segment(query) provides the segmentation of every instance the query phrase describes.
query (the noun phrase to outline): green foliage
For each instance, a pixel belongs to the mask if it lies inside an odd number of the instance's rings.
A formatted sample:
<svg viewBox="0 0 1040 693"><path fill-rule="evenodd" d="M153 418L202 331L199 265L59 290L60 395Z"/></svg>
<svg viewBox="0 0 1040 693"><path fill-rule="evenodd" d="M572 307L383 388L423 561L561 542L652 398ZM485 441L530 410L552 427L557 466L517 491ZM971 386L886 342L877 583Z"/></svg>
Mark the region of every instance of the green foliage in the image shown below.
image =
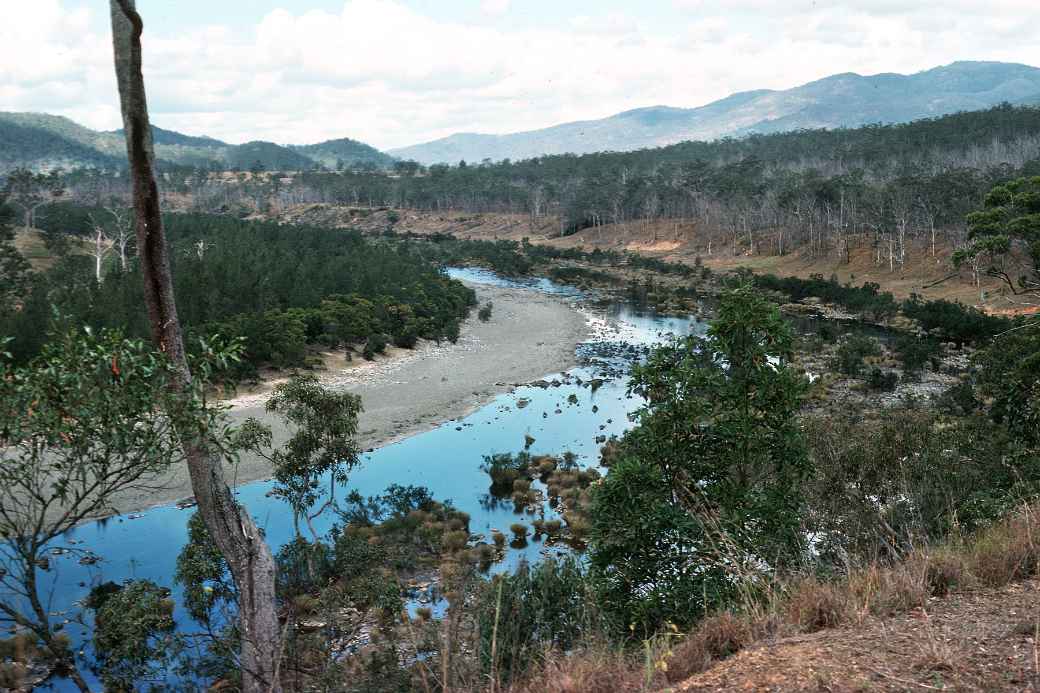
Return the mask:
<svg viewBox="0 0 1040 693"><path fill-rule="evenodd" d="M363 349L363 357L367 360L373 360L375 355L384 353L387 345L387 341L385 335L379 333L375 333L368 336Z"/></svg>
<svg viewBox="0 0 1040 693"><path fill-rule="evenodd" d="M295 375L288 382L278 385L266 405L266 411L279 414L295 431L282 450L274 450L272 456L276 484L272 493L288 502L293 511L296 530L299 535L299 522L302 517L309 523L326 508L335 503L335 488L346 483L349 471L358 464L359 450L356 437L358 415L362 409L360 397L347 392L334 392L323 386L314 375ZM328 484L328 498L315 513L309 511L327 494L322 489L323 484Z"/></svg>
<svg viewBox="0 0 1040 693"><path fill-rule="evenodd" d="M118 332L85 330L54 334L30 366L12 367L4 353L0 354L0 531L5 546L0 565L9 592L0 599L0 608L11 618L32 630L61 675L69 675L77 667L67 641L58 632L64 625L49 615L38 572L46 568L48 551L81 521L111 513L116 495L139 485L151 483L172 465L183 461L182 437L210 433L218 449L225 447L218 412L206 407L204 377L191 386L181 386L179 372L166 357L137 340L126 340ZM102 634L100 646L111 655L104 668L122 681L131 674L120 674L124 652ZM149 619L138 612L139 621L132 628L145 628ZM129 661L124 665L136 672L141 661Z"/></svg>
<svg viewBox="0 0 1040 693"><path fill-rule="evenodd" d="M215 626L219 624L219 617L228 613L237 604L238 594L225 559L211 537L201 515L195 512L188 521L188 540L178 556L174 581L182 586L184 604L192 618L201 623Z"/></svg>
<svg viewBox="0 0 1040 693"><path fill-rule="evenodd" d="M902 335L895 341L895 352L903 366L904 373L908 375L918 374L930 362L941 355L943 350L941 344L933 338L919 337L912 335Z"/></svg>
<svg viewBox="0 0 1040 693"><path fill-rule="evenodd" d="M492 482L489 490L492 495L500 497L507 496L512 492L515 481L520 478L526 476L531 463L531 455L525 451L514 455L510 453L498 453L485 457L480 469L490 476Z"/></svg>
<svg viewBox="0 0 1040 693"><path fill-rule="evenodd" d="M539 662L539 658L551 647L559 651L568 651L602 629L601 617L584 571L576 559L569 557L559 561L547 559L532 567L523 562L513 574L499 576L478 588L473 609L477 624L478 654L484 674L505 683L517 678Z"/></svg>
<svg viewBox="0 0 1040 693"><path fill-rule="evenodd" d="M922 301L919 296L913 295L901 305L902 312L919 323L924 330L935 334L944 341L952 341L962 345L970 343L983 342L993 336L1010 328L1011 322L1005 318L989 315L977 309L955 302L943 300Z"/></svg>
<svg viewBox="0 0 1040 693"><path fill-rule="evenodd" d="M846 336L841 342L836 353L833 366L839 372L851 377L858 377L862 370L865 358L877 356L881 354L879 343L874 339L860 334L852 334Z"/></svg>
<svg viewBox="0 0 1040 693"><path fill-rule="evenodd" d="M983 209L967 215L971 245L955 254L954 261L959 265L975 260L983 262L987 273L1000 279L1015 293L1040 293L1040 176L1029 178L1019 178L994 187L986 196ZM1013 251L1020 253L1018 258Z"/></svg>
<svg viewBox="0 0 1040 693"><path fill-rule="evenodd" d="M13 243L14 236L10 228L14 217L13 211L8 207L0 204L0 316L12 312L23 300L31 284L31 268L28 262L15 247Z"/></svg>
<svg viewBox="0 0 1040 693"><path fill-rule="evenodd" d="M869 418L856 411L840 411L823 418L810 418L806 426L816 472L807 490L813 508L811 526L821 561L832 569L846 567L849 562L874 560L880 555L895 559L925 542L942 539L955 530L971 531L991 522L1040 490L1040 466L1035 455L1025 454L1005 432L981 415L952 419L921 409L898 409L881 418Z"/></svg>
<svg viewBox="0 0 1040 693"><path fill-rule="evenodd" d="M888 392L894 390L898 384L899 378L898 374L890 371L886 372L877 367L872 367L868 373L865 380L867 387L872 390L884 391Z"/></svg>
<svg viewBox="0 0 1040 693"><path fill-rule="evenodd" d="M826 303L839 305L854 313L869 314L876 320L882 321L895 315L898 310L898 305L891 293L880 291L880 285L868 282L859 287L849 284L841 285L834 276L829 280L818 274L811 275L808 280L797 277L777 277L773 275L763 275L752 275L755 285L763 289L780 292L789 296L791 300L797 302L809 298L816 298Z"/></svg>
<svg viewBox="0 0 1040 693"><path fill-rule="evenodd" d="M732 594L729 581L720 567L701 523L680 504L671 502L672 486L661 467L636 457L625 457L611 467L611 471L593 491L591 513L590 574L595 583L598 601L611 622L615 635L626 633L630 627L642 636L652 633L668 621L683 626L692 624L714 605L722 602Z"/></svg>
<svg viewBox="0 0 1040 693"><path fill-rule="evenodd" d="M1007 427L1011 433L1026 445L1035 449L1040 443L1040 331L1035 323L1024 323L1016 329L995 339L975 359L980 391L992 400L990 412L996 422Z"/></svg>
<svg viewBox="0 0 1040 693"><path fill-rule="evenodd" d="M804 508L801 486L811 469L795 417L806 389L805 379L785 366L793 338L777 309L748 284L724 293L706 338L689 337L655 350L644 366L635 368L631 390L648 400L637 416L638 425L623 438L623 459L593 491L591 567L603 590L604 605L616 618L649 633L667 620L687 624L732 590L732 571L749 562L776 566L801 558L805 542L800 530Z"/></svg>
<svg viewBox="0 0 1040 693"><path fill-rule="evenodd" d="M95 612L93 641L96 657L96 670L107 691L133 691L137 682L147 678L153 678L176 656L180 645L174 633L175 624L173 618L174 604L169 591L148 580L133 580L105 594L94 591L98 596L91 605Z"/></svg>
<svg viewBox="0 0 1040 693"><path fill-rule="evenodd" d="M308 345L345 346L365 343L371 335L391 335L400 345L414 345L415 339L457 339L459 322L475 302L474 291L444 276L415 243L372 243L354 232L239 221L226 217L172 214L166 221L172 248L171 255L179 315L189 335L243 337L244 354L234 376L251 376L263 364L287 367L306 365ZM39 353L41 326L50 323L53 305L72 323L99 327L118 326L132 336L147 337L151 332L143 308L143 284L137 267L111 274L98 286L89 259L76 256L63 259L48 272L37 274L23 294L24 305L20 311L0 311L0 335L15 337L11 351L21 363ZM373 336L373 348L381 337Z"/></svg>
<svg viewBox="0 0 1040 693"><path fill-rule="evenodd" d="M483 322L487 322L491 319L492 313L492 303L489 301L480 308L478 312L478 318Z"/></svg>

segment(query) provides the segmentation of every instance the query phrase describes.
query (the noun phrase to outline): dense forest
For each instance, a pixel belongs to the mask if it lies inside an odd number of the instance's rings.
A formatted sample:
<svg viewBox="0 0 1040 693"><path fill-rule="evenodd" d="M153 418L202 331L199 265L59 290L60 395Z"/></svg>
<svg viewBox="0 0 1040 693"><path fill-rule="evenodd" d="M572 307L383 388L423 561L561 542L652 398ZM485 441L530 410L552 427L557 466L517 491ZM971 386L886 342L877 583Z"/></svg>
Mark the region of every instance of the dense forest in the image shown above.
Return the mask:
<svg viewBox="0 0 1040 693"><path fill-rule="evenodd" d="M418 338L455 340L459 324L475 301L472 291L440 273L437 266L410 244L366 241L358 233L240 221L227 217L196 215L169 215L168 222L180 317L196 338L233 337L245 339L244 368L247 375L258 365L294 366L305 364L307 344L331 347L362 345L366 356L382 351L388 342L411 348ZM124 271L118 262L107 262L99 281L94 257L69 252L69 230L98 218L105 212L66 205L60 231L46 236L61 258L52 269L32 275L23 296L0 311L0 334L15 338L7 347L19 362L34 356L47 338L44 326L51 324L120 328L131 336L148 336L139 268L132 262Z"/></svg>

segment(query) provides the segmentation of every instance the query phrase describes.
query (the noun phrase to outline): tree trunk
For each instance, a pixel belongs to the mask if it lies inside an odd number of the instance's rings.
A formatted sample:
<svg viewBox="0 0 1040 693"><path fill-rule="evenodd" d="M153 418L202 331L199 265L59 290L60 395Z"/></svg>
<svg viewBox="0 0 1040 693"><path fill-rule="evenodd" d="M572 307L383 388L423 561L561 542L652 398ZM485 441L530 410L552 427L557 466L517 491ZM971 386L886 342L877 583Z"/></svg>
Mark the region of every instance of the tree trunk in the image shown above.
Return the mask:
<svg viewBox="0 0 1040 693"><path fill-rule="evenodd" d="M280 693L281 687L273 675L280 651L279 642L280 633L275 596L275 563L269 548L248 513L236 503L223 477L220 457L210 450L209 441L188 435L184 440L188 468L198 508L212 537L228 564L239 593L239 613L242 641L240 659L244 692L250 693ZM145 289L144 293L155 343L179 368L181 390L191 386L191 377L184 351L182 332L177 315L166 242L160 211L158 190L154 173L154 153L141 65L141 34L143 26L133 0L110 0L116 73L131 173L136 236Z"/></svg>

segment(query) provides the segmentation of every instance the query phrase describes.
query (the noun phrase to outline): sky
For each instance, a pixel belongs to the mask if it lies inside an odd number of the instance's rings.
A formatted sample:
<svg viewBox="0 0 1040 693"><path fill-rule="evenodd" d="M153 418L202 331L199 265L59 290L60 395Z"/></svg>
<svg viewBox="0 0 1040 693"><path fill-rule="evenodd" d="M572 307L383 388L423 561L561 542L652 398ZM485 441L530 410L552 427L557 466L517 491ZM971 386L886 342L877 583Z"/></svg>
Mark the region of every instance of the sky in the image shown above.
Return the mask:
<svg viewBox="0 0 1040 693"><path fill-rule="evenodd" d="M836 73L916 72L959 60L995 60L1040 65L1040 4L1035 0L847 0L841 3L818 0L516 0L136 0L144 22L144 65L152 122L167 129L239 143L257 139L298 144L349 136L385 150L462 132L505 133L606 116L632 108L661 105L692 108L749 88L785 89ZM104 0L4 0L4 21L0 28L0 110L58 113L96 130L121 127L112 63L108 3Z"/></svg>

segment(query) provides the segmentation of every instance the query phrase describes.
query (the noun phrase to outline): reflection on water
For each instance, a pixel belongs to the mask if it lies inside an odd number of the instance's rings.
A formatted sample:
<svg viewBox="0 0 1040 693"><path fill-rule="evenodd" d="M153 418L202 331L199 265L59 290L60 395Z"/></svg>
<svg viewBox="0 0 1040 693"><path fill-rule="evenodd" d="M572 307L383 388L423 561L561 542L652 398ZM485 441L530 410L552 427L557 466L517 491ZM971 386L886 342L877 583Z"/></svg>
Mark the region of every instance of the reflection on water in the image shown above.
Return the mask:
<svg viewBox="0 0 1040 693"><path fill-rule="evenodd" d="M546 374L547 386L525 386L498 396L472 414L364 455L360 466L352 472L348 486L365 496L381 494L389 484L427 486L437 500L447 500L471 516L470 532L489 538L495 529L508 534L510 524L520 521L528 524L534 515L517 516L512 503L488 502L489 478L479 469L486 454L521 451L527 435L533 438L531 454L559 454L568 450L576 453L582 466L598 464L598 437L620 434L630 426L628 416L640 403L626 393L628 365L649 346L664 340L669 333L679 335L703 331L703 325L691 320L636 312L629 306L620 304L587 313L594 337L578 348L581 365L565 373ZM93 565L82 565L69 554L51 557L51 571L44 573L42 593L52 595L48 609L60 623L78 613L77 601L84 598L92 585L108 580L145 579L171 586L176 557L186 540L186 522L192 511L169 506L75 528L65 542L93 552L101 559ZM237 497L254 515L274 550L292 538L292 516L285 504L267 496L271 482L257 482L238 488ZM449 269L450 276L472 282L537 290L576 302L584 298L583 292L545 280L508 280L481 269ZM511 570L520 560L537 561L542 556L566 551L565 547L546 547L542 539L529 538L526 545L511 548L493 571ZM70 623L65 628L78 645L88 635L82 627ZM332 517L314 523L319 532L328 530ZM190 620L180 605L175 616L182 625ZM537 513L548 520L557 516L548 506ZM604 379L598 389L589 386L592 379ZM520 399L528 400L527 406L517 407Z"/></svg>

